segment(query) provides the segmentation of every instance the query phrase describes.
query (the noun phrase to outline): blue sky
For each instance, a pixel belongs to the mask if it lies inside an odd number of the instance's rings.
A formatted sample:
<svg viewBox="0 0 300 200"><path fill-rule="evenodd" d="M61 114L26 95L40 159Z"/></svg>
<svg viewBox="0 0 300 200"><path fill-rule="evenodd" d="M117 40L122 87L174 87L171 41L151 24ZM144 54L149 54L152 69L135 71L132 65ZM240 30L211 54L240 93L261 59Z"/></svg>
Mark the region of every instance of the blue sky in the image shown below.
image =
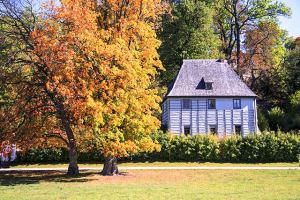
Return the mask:
<svg viewBox="0 0 300 200"><path fill-rule="evenodd" d="M287 7L288 5L292 10L292 16L288 18L284 17L286 18L281 17L280 19L281 27L289 32L289 35L295 37L300 36L300 0L281 0L286 3Z"/></svg>

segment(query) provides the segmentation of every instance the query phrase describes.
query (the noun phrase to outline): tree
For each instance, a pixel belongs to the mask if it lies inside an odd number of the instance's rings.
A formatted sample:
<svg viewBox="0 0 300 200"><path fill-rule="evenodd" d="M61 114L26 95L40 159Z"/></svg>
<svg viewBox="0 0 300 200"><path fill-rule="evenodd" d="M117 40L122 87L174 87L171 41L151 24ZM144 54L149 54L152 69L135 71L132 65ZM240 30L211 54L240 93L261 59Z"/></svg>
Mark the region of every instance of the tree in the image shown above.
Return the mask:
<svg viewBox="0 0 300 200"><path fill-rule="evenodd" d="M109 86L106 94L104 95L101 88L97 93L102 97L94 100L96 104L101 103L106 110L101 119L96 119L95 134L97 142L105 157L105 162L104 167L101 173L104 175L110 175L118 173L117 164L117 159L121 157L125 157L137 152L159 150L159 145L150 139L150 134L159 128L161 122L153 114L160 112L159 103L161 100L158 95L158 91L154 81L159 69L161 70L162 66L157 51L160 43L156 36L154 28L165 8L163 3L159 0L145 0L140 2L134 1L120 1L108 0L97 6L97 14L99 11L98 27L105 38L99 37L105 44L105 49L99 49L98 54L104 58L102 62L109 63L110 67L105 75L105 84Z"/></svg>
<svg viewBox="0 0 300 200"><path fill-rule="evenodd" d="M160 56L166 71L161 73L161 84L165 86L169 85L173 80L178 72L183 59L199 59L218 58L220 57L219 48L219 41L216 34L214 33L213 24L213 19L215 8L213 1L207 0L201 0L197 1L193 0L183 0L181 1L171 1L171 5L172 9L171 14L167 14L163 17L162 26L158 33L159 37L162 41L162 44L159 50Z"/></svg>
<svg viewBox="0 0 300 200"><path fill-rule="evenodd" d="M289 97L295 93L296 91L300 89L299 71L300 67L298 63L299 63L300 53L299 49L300 45L297 44L298 39L292 39L288 42L285 42L286 49L284 51L284 57L282 62L278 65L273 66L267 73L263 73L261 77L257 81L257 85L260 87L256 87L256 91L259 93L261 98L268 101L271 107L277 106L282 108L284 107L286 108L289 101ZM278 54L273 56L273 58L280 58L281 51L275 49L281 49L283 45L273 46L274 54ZM281 40L277 40L277 42Z"/></svg>
<svg viewBox="0 0 300 200"><path fill-rule="evenodd" d="M290 11L283 3L275 0L220 0L220 5L215 18L215 23L220 37L222 41L222 49L225 55L226 59L236 64L236 68L238 73L242 75L240 71L241 63L241 57L243 46L243 37L247 29L255 27L263 20L276 20L280 16L284 16L289 15Z"/></svg>
<svg viewBox="0 0 300 200"><path fill-rule="evenodd" d="M287 73L287 77L288 87L289 94L293 94L297 91L300 90L300 41L299 43L300 39L299 37L287 44L287 55L283 64L283 66L285 69Z"/></svg>
<svg viewBox="0 0 300 200"><path fill-rule="evenodd" d="M245 44L244 51L241 57L241 68L242 74L250 74L249 78L245 78L249 85L251 89L257 91L259 86L257 83L263 74L268 74L274 68L279 67L283 60L286 52L284 45L286 41L285 32L281 30L276 22L272 21L263 21L258 24L258 26L248 30L245 34Z"/></svg>
<svg viewBox="0 0 300 200"><path fill-rule="evenodd" d="M259 130L263 132L264 131L265 131L269 129L269 125L268 120L265 113L263 111L259 106L258 108L257 116L258 120L258 124Z"/></svg>
<svg viewBox="0 0 300 200"><path fill-rule="evenodd" d="M162 68L157 51L160 43L156 38L154 28L165 6L158 0L147 0L138 2L131 0L123 1L107 0L103 1L91 0L63 0L59 6L52 2L44 5L45 9L39 18L33 18L32 27L24 26L23 19L6 9L6 14L16 16L11 19L14 23L2 21L11 27L10 31L3 32L6 38L17 37L15 48L21 43L22 51L9 51L11 56L4 68L6 84L13 84L16 92L12 92L14 103L11 109L13 115L25 121L22 125L22 130L33 130L31 134L18 130L13 131L14 135L18 134L23 140L28 142L29 135L39 139L43 136L58 138L69 146L69 173L74 174L78 173L77 158L77 146L86 139L95 140L100 148L106 160L102 174L107 175L118 173L116 164L117 158L141 151L148 151L159 150L159 145L152 141L149 135L160 126L160 121L153 115L160 110L158 103L161 99L157 96L157 89L153 83L158 70Z"/></svg>
<svg viewBox="0 0 300 200"><path fill-rule="evenodd" d="M268 113L270 129L273 130L278 131L283 129L284 127L285 129L286 122L285 117L286 119L286 116L283 110L282 110L278 107L273 107Z"/></svg>
<svg viewBox="0 0 300 200"><path fill-rule="evenodd" d="M277 106L282 108L286 103L289 96L288 88L287 75L286 69L284 68L282 64L274 67L265 73L262 73L257 81L255 89L261 100L265 101L266 105L265 104L265 108L268 108Z"/></svg>
<svg viewBox="0 0 300 200"><path fill-rule="evenodd" d="M65 21L59 22L52 19L51 13L47 13L43 16L37 16L33 10L33 6L30 1L17 1L1 0L1 25L6 28L1 30L1 34L5 41L6 46L4 47L6 55L1 58L1 79L10 91L9 94L13 102L3 115L10 122L4 121L3 125L6 138L16 141L19 145L25 148L53 138L58 139L69 147L69 163L68 174L79 174L77 162L77 147L82 135L88 135L83 130L87 126L89 117L93 116L96 111L93 107L88 104L90 89L89 91L91 76L86 72L91 68L88 64L79 59L85 56L75 51L81 49L84 44L75 34L68 29L72 26L64 26ZM88 15L82 16L82 24L75 24L74 29L79 36L85 34L90 27L81 25L87 24L85 20L90 20ZM50 11L58 12L53 15L64 14L58 9ZM55 7L49 4L49 10Z"/></svg>
<svg viewBox="0 0 300 200"><path fill-rule="evenodd" d="M300 90L297 90L289 99L289 104L288 109L289 113L288 118L289 116L289 123L285 125L291 130L299 130L300 128Z"/></svg>

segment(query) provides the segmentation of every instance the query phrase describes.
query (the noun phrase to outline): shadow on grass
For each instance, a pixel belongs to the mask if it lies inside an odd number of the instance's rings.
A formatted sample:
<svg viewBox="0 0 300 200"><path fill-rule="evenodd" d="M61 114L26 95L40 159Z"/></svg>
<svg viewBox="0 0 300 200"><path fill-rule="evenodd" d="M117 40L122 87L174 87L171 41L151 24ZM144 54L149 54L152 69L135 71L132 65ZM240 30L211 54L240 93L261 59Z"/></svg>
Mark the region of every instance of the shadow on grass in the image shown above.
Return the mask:
<svg viewBox="0 0 300 200"><path fill-rule="evenodd" d="M68 175L63 172L55 171L44 171L30 172L18 171L16 172L0 172L0 185L3 186L12 186L26 184L37 184L43 182L63 182L67 183L76 182L78 183L83 182L87 182L92 181L97 179L93 178L92 177L92 176L98 174L94 172L82 172L78 175Z"/></svg>

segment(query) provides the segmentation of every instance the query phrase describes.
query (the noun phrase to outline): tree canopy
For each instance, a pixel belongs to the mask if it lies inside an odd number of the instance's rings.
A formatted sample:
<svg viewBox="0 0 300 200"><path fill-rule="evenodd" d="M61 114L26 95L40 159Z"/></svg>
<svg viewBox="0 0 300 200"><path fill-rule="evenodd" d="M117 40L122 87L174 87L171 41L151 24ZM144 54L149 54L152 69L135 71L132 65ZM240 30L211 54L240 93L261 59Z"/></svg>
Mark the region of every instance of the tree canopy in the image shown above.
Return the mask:
<svg viewBox="0 0 300 200"><path fill-rule="evenodd" d="M48 137L57 138L64 142L69 148L69 173L74 174L78 173L77 158L77 147L81 141L94 140L106 157L112 159L123 157L135 152L159 150L158 146L150 139L149 135L160 126L160 121L153 115L160 110L158 103L161 99L157 96L157 88L152 84L158 70L163 68L158 57L157 49L160 43L153 28L164 10L164 6L159 0L152 0L140 2L132 1L83 1L64 0L58 5L51 1L45 4L41 15L37 17L30 10L28 18L33 19L27 24L19 17L24 11L17 8L13 3L6 1L3 8L9 19L0 21L10 28L2 30L5 41L13 41L13 48L9 49L9 56L3 58L1 64L3 71L1 75L6 85L13 84L10 95L14 102L9 109L11 115L20 126L19 130L9 130L14 139L28 142L30 137L34 139L30 142ZM108 171L104 170L104 174L114 173L115 169Z"/></svg>
<svg viewBox="0 0 300 200"><path fill-rule="evenodd" d="M220 57L219 46L220 44L218 38L213 29L213 19L215 12L215 6L212 0L201 0L197 1L191 0L183 0L181 1L171 1L171 5L172 9L171 14L167 14L163 17L161 30L159 28L158 35L162 42L162 44L159 50L160 56L166 71L162 72L160 78L161 85L167 86L172 82L179 70L183 59L203 59L216 58Z"/></svg>

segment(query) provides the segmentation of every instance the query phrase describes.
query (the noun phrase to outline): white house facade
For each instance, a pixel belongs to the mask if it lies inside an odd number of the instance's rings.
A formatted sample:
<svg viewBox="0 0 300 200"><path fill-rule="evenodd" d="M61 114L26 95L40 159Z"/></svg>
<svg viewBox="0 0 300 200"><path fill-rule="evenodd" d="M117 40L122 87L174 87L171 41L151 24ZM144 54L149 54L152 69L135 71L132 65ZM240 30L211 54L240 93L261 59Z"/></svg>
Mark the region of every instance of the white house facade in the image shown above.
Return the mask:
<svg viewBox="0 0 300 200"><path fill-rule="evenodd" d="M170 87L162 105L163 114L162 115L162 124L171 132L175 134L195 135L196 134L216 134L220 136L239 134L245 136L258 132L257 121L256 96L238 76L230 66L226 62L219 60L184 60L181 68L174 82Z"/></svg>

